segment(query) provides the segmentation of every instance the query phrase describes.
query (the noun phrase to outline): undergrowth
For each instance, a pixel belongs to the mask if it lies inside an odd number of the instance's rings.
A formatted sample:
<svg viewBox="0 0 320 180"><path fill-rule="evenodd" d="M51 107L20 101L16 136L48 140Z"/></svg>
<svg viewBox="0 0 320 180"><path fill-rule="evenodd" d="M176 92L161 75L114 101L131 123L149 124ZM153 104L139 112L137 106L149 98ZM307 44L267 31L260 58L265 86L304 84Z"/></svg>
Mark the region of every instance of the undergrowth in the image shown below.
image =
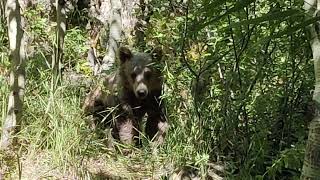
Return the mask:
<svg viewBox="0 0 320 180"><path fill-rule="evenodd" d="M210 160L209 155L212 144L201 140L197 143L193 143L198 140L199 132L196 119L192 121L187 120L193 117L192 110L192 100L186 101L183 105L179 102L183 101L177 94L181 90L174 89L177 82L172 79L171 70L166 66L164 74L167 78L167 82L163 98L167 105L167 118L170 124L170 128L164 145L156 148L151 147L149 142L144 138L143 148L134 148L132 154L127 156L118 151L110 150L107 145L105 138L98 137L88 124L82 113L81 107L87 88L70 86L67 82L61 84L53 93L53 97L50 91L50 70L38 66L36 71L29 66L34 67L33 63L28 63L28 71L33 74L28 77L24 99L23 118L20 132L16 135L20 145L13 154L19 155L15 158L9 160L2 155L0 159L6 167L10 167L12 171L6 171L5 177L12 178L19 176L18 164L23 167L22 172L22 176L28 176L36 178L48 176L53 176L62 177L66 175L93 178L97 175L94 169L96 165L101 171L105 170L105 176L116 177L116 176L132 178L137 177L165 177L180 167L188 166L198 170L204 176L207 172L207 165ZM3 120L6 114L8 86L1 86L1 115ZM38 175L39 168L34 163L39 164L43 168ZM185 92L187 99L191 98L190 92ZM184 84L178 84L179 88L183 88ZM118 144L114 146L122 146ZM34 59L29 59L30 62Z"/></svg>
<svg viewBox="0 0 320 180"><path fill-rule="evenodd" d="M48 13L40 5L23 13L28 23L26 29L31 38L27 50L31 54L27 62L27 77L21 131L16 135L19 143L11 152L0 152L0 177L15 179L20 176L28 179L45 178L76 178L90 179L125 178L138 179L145 178L166 179L176 170L190 168L204 178L211 172L213 164L222 164L225 168L223 175L230 179L276 179L280 177L290 179L299 178L303 159L307 127L312 115L309 106L312 98L310 93L314 83L310 47L303 29L264 42L276 32L294 25L299 19L281 24L265 21L260 24L254 24L246 29L230 22L238 22L273 11L283 4L261 3L246 7L248 11L222 16L215 3L208 4L212 8L201 8L204 2L200 1L189 9L189 18L184 17L185 6L174 6L175 14L166 8L169 4L163 4L153 1L155 8L146 31L146 42L149 49L159 44L163 48L165 65L163 71L165 81L163 99L166 105L167 119L170 126L163 146L153 148L145 138L141 148L131 148L131 153L127 156L122 150L122 145L115 143L115 149L110 148L106 142L107 135L102 138L91 129L82 113L81 105L89 87L75 86L65 81L51 93L51 78L50 63L55 25L49 22ZM64 70L79 73L88 77L92 72L86 61L88 30L81 26L72 25L67 31L64 54L65 61L63 65ZM9 71L8 42L4 28L0 28L0 106L1 126L6 115L9 89L7 76ZM207 27L199 30L185 27L187 23L191 26L208 19L209 23ZM219 22L209 21L213 17L221 17ZM207 19L196 19L203 16ZM234 3L230 1L225 6ZM224 27L234 27L232 30ZM298 4L291 7L297 8Z"/></svg>

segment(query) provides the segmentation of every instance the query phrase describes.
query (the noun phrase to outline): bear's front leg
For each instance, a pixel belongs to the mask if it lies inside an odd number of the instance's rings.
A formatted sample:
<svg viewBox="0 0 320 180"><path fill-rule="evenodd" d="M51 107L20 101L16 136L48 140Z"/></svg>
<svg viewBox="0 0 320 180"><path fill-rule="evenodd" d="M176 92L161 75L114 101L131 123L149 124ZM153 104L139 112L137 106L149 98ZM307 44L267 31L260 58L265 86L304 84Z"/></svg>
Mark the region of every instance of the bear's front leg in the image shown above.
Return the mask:
<svg viewBox="0 0 320 180"><path fill-rule="evenodd" d="M91 91L90 92L86 97L84 102L82 106L82 109L83 111L86 115L89 114L96 112L101 109L102 109L103 103L104 94L101 88L102 87L97 87Z"/></svg>
<svg viewBox="0 0 320 180"><path fill-rule="evenodd" d="M138 123L136 119L134 117L130 116L120 116L116 119L115 124L113 130L113 134L114 138L120 140L120 142L124 143L125 144L136 144L137 142L138 136L139 134L137 130L138 130Z"/></svg>
<svg viewBox="0 0 320 180"><path fill-rule="evenodd" d="M150 112L152 113L148 113L148 118L146 124L146 130L145 130L148 137L148 138L152 140L158 144L162 144L164 142L164 138L166 134L166 132L168 128L168 124L165 119L161 114L162 113L158 113Z"/></svg>

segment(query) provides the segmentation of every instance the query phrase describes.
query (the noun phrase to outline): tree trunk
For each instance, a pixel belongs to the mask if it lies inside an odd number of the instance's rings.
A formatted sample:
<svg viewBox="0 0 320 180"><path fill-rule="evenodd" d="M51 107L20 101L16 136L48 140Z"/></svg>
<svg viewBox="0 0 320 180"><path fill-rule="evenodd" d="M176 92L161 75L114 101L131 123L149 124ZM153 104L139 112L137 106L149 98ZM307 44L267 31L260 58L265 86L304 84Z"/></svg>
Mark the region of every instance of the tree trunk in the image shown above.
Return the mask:
<svg viewBox="0 0 320 180"><path fill-rule="evenodd" d="M109 70L112 65L115 63L116 53L120 43L124 41L130 37L137 21L136 14L136 8L139 4L139 0L125 0L121 1L117 0L91 0L89 10L90 17L99 21L103 24L104 28L102 29L107 29L106 33L103 31L99 30L98 37L93 36L91 44L93 44L88 56L91 56L87 59L89 59L90 65L93 69L95 75L101 74L105 71ZM96 55L95 45L99 39L101 41L102 47L106 47L106 53L100 65L100 59L96 57L96 63L92 55ZM94 27L95 25L91 26Z"/></svg>
<svg viewBox="0 0 320 180"><path fill-rule="evenodd" d="M0 22L1 24L5 24L5 6L6 0L2 0L1 2L0 0Z"/></svg>
<svg viewBox="0 0 320 180"><path fill-rule="evenodd" d="M55 4L56 8L56 23L57 21L56 35L54 47L54 52L52 58L52 81L51 86L52 84L52 89L50 90L53 90L55 85L60 82L61 78L61 71L62 63L63 49L64 39L66 31L66 16L65 3L67 3L63 0L56 0Z"/></svg>
<svg viewBox="0 0 320 180"><path fill-rule="evenodd" d="M0 146L1 149L5 149L13 144L13 137L14 133L18 130L21 123L23 100L25 85L25 39L24 32L21 27L21 22L22 18L20 14L20 6L18 0L8 0L6 6L6 10L8 29L9 40L10 54L11 67L10 78L10 91L8 105L8 109L7 116L4 122L1 139Z"/></svg>
<svg viewBox="0 0 320 180"><path fill-rule="evenodd" d="M311 38L310 43L312 48L314 64L315 74L315 88L314 92L313 99L316 105L316 112L315 117L310 124L309 129L309 134L306 149L304 163L302 171L301 179L319 179L320 175L320 113L319 115L320 109L320 41L319 36L320 38L319 26L319 22L312 24L309 28ZM320 9L320 0L305 0L305 4L304 7L307 12L308 18L317 16Z"/></svg>
<svg viewBox="0 0 320 180"><path fill-rule="evenodd" d="M111 0L111 13L112 11L111 17L109 21L109 39L108 43L107 54L103 59L103 61L100 70L99 74L100 73L109 69L114 64L116 56L116 53L119 47L120 39L121 41L122 28L121 13L122 5L121 1L117 0Z"/></svg>

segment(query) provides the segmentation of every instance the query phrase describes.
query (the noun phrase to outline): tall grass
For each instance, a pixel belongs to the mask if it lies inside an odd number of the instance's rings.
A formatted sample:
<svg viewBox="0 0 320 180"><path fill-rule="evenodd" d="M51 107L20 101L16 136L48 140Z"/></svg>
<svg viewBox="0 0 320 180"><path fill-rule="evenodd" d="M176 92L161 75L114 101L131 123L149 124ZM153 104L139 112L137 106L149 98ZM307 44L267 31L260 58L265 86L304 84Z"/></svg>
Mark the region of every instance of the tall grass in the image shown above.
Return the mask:
<svg viewBox="0 0 320 180"><path fill-rule="evenodd" d="M200 138L198 123L193 110L190 92L187 92L187 100L182 100L178 95L185 87L185 83L175 87L178 82L168 79L163 97L166 102L167 114L167 118L171 126L167 135L165 144L161 147L153 148L145 138L143 147L139 148L134 148L129 156L122 155L119 151L111 151L103 138L99 138L86 122L86 118L82 115L81 106L86 89L84 88L71 86L66 83L64 83L56 89L51 99L50 84L50 70L37 69L39 71L32 71L33 75L28 77L24 101L23 118L21 126L21 130L17 135L21 146L17 152L22 162L22 176L40 177L51 176L61 177L66 175L74 177L93 178L98 176L94 169L95 166L105 170L105 175L109 173L111 177L117 176L130 178L151 177L156 177L165 176L173 172L176 168L188 166L194 167L205 175L211 147L212 146ZM8 87L4 86L1 90L0 98L1 102L1 115L3 120L6 114L7 98ZM24 165L34 163L41 164L42 168L41 172L37 174L40 168L35 165L33 169ZM8 177L18 177L17 167L15 170L11 171Z"/></svg>
<svg viewBox="0 0 320 180"><path fill-rule="evenodd" d="M25 16L28 22L26 29L36 40L28 46L34 51L27 64L27 78L21 130L17 135L20 145L14 152L17 156L9 161L5 156L0 156L0 161L12 169L5 176L13 178L21 175L30 179L50 176L59 177L68 176L94 179L98 177L122 177L133 178L166 176L181 167L192 166L205 174L209 160L209 155L212 150L212 143L204 139L211 135L209 131L204 134L199 125L190 91L188 91L191 78L186 74L182 74L176 79L174 66L165 68L164 74L166 78L166 87L163 97L166 102L167 116L170 126L164 145L156 148L150 145L149 141L142 136L144 145L140 148L133 148L131 154L126 156L121 153L122 145L115 143L116 150L111 150L106 143L105 137L99 137L88 125L80 107L87 90L81 87L70 86L69 82L63 82L54 92L50 92L51 72L48 66L51 53L51 49L46 47L52 42L47 41L53 34L53 25L40 14L46 11L40 4L36 9L30 9L26 11ZM84 30L76 27L68 30L65 42L65 57L67 68L75 68L74 70L81 73L87 73L85 54L88 48L85 44L88 33ZM8 88L5 80L0 77L0 103L1 125L6 115ZM180 97L183 91L187 96ZM22 173L18 170L22 164ZM5 53L3 57L7 57Z"/></svg>

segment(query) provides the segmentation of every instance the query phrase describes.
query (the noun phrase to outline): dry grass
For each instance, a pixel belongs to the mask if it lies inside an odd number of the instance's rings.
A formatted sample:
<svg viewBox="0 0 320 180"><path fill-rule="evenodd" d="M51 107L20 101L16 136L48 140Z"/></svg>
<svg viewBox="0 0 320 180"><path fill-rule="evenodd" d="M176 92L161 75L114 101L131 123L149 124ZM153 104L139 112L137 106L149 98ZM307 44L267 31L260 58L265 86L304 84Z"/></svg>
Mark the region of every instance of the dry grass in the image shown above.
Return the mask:
<svg viewBox="0 0 320 180"><path fill-rule="evenodd" d="M9 179L19 179L19 175L23 179L97 179L161 179L161 177L166 177L170 174L172 174L173 165L169 163L158 161L149 162L144 160L141 158L142 152L136 151L127 156L123 156L115 153L109 154L101 154L94 157L80 157L74 162L66 162L58 166L52 166L52 155L42 151L32 155L24 155L19 158L13 153L10 155L6 154L7 159L2 159L2 177L5 177Z"/></svg>

